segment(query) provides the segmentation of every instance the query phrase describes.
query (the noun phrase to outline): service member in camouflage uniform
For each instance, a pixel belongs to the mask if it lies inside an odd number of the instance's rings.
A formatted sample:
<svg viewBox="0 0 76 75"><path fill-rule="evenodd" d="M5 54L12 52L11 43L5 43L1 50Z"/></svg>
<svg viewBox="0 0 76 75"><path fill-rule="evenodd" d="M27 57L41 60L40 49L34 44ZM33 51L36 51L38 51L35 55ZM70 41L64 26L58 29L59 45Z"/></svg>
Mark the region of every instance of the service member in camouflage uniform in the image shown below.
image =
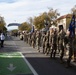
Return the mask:
<svg viewBox="0 0 76 75"><path fill-rule="evenodd" d="M50 51L50 31L47 31L45 38L46 39L45 44L45 55L47 55Z"/></svg>
<svg viewBox="0 0 76 75"><path fill-rule="evenodd" d="M24 32L23 36L24 34L24 39L23 39L25 43L26 41L26 32Z"/></svg>
<svg viewBox="0 0 76 75"><path fill-rule="evenodd" d="M36 36L36 38L37 50L40 52L41 40L41 35L40 31L37 31Z"/></svg>
<svg viewBox="0 0 76 75"><path fill-rule="evenodd" d="M70 67L70 63L74 52L76 46L74 45L76 45L76 41L74 37L71 37L69 36L70 32L68 34L69 43L68 41L69 47L69 55L67 60L67 64L66 67Z"/></svg>
<svg viewBox="0 0 76 75"><path fill-rule="evenodd" d="M42 35L42 43L43 53L45 53L45 46L46 36L46 32L43 32Z"/></svg>
<svg viewBox="0 0 76 75"><path fill-rule="evenodd" d="M30 44L30 31L28 34L28 44Z"/></svg>
<svg viewBox="0 0 76 75"><path fill-rule="evenodd" d="M28 32L26 32L26 43L28 43Z"/></svg>
<svg viewBox="0 0 76 75"><path fill-rule="evenodd" d="M60 62L63 63L64 50L64 38L66 34L63 28L59 33L58 36L59 34L59 43L60 55Z"/></svg>
<svg viewBox="0 0 76 75"><path fill-rule="evenodd" d="M36 37L36 33L34 32L33 32L32 36L31 40L32 38L32 45L34 49L35 47Z"/></svg>
<svg viewBox="0 0 76 75"><path fill-rule="evenodd" d="M51 37L51 41L52 47L50 55L50 58L54 57L55 58L56 57L57 45L57 30L56 30L52 33Z"/></svg>

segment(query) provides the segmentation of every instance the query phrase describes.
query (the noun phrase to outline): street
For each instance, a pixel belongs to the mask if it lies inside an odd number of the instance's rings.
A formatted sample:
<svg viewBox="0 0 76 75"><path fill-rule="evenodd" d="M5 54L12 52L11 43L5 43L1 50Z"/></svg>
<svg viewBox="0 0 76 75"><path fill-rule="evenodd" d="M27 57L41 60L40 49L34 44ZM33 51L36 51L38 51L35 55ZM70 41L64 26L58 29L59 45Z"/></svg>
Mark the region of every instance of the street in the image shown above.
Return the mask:
<svg viewBox="0 0 76 75"><path fill-rule="evenodd" d="M42 51L40 52L38 52L36 48L33 48L29 46L30 45L25 42L19 39L19 37L15 37L13 36L11 37L7 37L7 38L4 44L4 48L0 48L0 53L4 53L15 52L20 52L24 57L24 58L27 62L25 63L29 66L30 70L28 71L27 69L28 73L27 71L26 74L24 73L26 72L22 71L21 73L15 74L16 75L76 75L76 66L73 66L69 68L65 68L65 62L62 64L60 64L60 62L58 58L54 59L50 59L48 54L47 56L42 53ZM8 65L11 66L13 66L13 64ZM21 63L19 61L16 63ZM3 74L3 75L7 75L7 74ZM2 63L0 63L0 64L4 64ZM21 69L24 70L24 68ZM1 75L1 71L0 73L0 75ZM13 75L11 74L9 74L9 75ZM1 55L0 57L1 59ZM22 72L23 72L24 72L23 74ZM0 69L1 70L1 67Z"/></svg>

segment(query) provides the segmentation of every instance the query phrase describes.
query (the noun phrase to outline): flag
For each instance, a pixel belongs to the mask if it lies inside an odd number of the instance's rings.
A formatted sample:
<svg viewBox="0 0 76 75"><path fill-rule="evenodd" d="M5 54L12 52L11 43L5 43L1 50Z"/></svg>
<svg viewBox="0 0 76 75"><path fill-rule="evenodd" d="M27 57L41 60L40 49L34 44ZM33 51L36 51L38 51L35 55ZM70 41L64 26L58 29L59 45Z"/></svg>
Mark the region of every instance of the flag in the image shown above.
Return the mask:
<svg viewBox="0 0 76 75"><path fill-rule="evenodd" d="M35 32L34 31L34 26L32 26L31 33Z"/></svg>
<svg viewBox="0 0 76 75"><path fill-rule="evenodd" d="M70 35L68 36L72 37L75 37L75 14L73 14L69 27Z"/></svg>

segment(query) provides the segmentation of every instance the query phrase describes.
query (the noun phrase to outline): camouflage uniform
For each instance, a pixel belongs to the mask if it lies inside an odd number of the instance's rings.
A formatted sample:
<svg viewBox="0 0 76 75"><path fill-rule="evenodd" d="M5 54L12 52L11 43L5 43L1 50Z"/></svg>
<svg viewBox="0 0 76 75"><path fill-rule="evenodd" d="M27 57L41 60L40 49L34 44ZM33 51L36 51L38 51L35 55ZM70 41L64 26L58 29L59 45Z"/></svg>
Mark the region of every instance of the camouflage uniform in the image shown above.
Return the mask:
<svg viewBox="0 0 76 75"><path fill-rule="evenodd" d="M26 42L26 32L24 32L24 42Z"/></svg>
<svg viewBox="0 0 76 75"><path fill-rule="evenodd" d="M46 36L45 35L47 34L43 33L42 38L43 41L42 41L43 53L46 53L44 52L45 50L45 46Z"/></svg>
<svg viewBox="0 0 76 75"><path fill-rule="evenodd" d="M74 43L74 62L76 62L76 38L75 36Z"/></svg>
<svg viewBox="0 0 76 75"><path fill-rule="evenodd" d="M50 49L50 32L48 30L45 37L46 41L45 42L45 55L47 55L49 53Z"/></svg>
<svg viewBox="0 0 76 75"><path fill-rule="evenodd" d="M74 38L68 38L69 40L68 44L69 42L69 56L67 60L67 64L66 67L70 67L70 63L73 55L74 50L75 46L74 48L75 43Z"/></svg>
<svg viewBox="0 0 76 75"><path fill-rule="evenodd" d="M28 43L30 46L31 35L29 31L28 36Z"/></svg>
<svg viewBox="0 0 76 75"><path fill-rule="evenodd" d="M64 50L64 38L66 33L65 33L63 29L59 32L59 44L60 54L60 58L61 64L63 62Z"/></svg>
<svg viewBox="0 0 76 75"><path fill-rule="evenodd" d="M32 45L34 49L35 47L36 36L35 32L33 32L32 36L31 40L32 38Z"/></svg>
<svg viewBox="0 0 76 75"><path fill-rule="evenodd" d="M26 41L28 44L28 32L26 32Z"/></svg>
<svg viewBox="0 0 76 75"><path fill-rule="evenodd" d="M58 32L54 31L51 36L51 41L52 47L51 51L50 58L54 57L55 59L57 48L57 33Z"/></svg>
<svg viewBox="0 0 76 75"><path fill-rule="evenodd" d="M41 41L41 35L40 31L37 31L36 37L37 49L40 53L40 49Z"/></svg>

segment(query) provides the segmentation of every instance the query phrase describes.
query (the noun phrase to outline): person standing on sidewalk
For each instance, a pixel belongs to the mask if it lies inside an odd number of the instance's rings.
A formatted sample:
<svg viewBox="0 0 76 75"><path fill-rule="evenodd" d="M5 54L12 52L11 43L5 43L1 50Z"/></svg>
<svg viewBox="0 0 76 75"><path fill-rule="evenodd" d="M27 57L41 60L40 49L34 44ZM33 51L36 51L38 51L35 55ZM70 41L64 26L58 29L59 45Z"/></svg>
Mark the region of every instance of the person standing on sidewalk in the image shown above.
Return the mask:
<svg viewBox="0 0 76 75"><path fill-rule="evenodd" d="M4 43L5 37L3 33L2 32L0 36L1 42L1 47L4 47Z"/></svg>

